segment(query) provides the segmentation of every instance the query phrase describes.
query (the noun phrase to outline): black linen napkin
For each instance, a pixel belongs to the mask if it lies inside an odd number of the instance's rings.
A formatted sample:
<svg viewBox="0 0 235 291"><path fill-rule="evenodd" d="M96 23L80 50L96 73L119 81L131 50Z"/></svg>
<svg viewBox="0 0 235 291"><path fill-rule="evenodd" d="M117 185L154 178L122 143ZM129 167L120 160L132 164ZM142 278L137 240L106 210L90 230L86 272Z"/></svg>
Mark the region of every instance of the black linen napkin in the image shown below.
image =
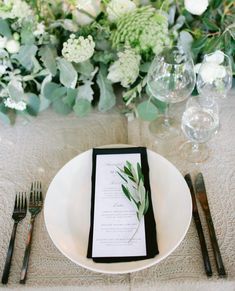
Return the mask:
<svg viewBox="0 0 235 291"><path fill-rule="evenodd" d="M90 228L88 245L87 258L92 258L96 262L101 263L105 263L124 262L142 260L152 258L156 256L159 252L157 243L156 226L153 210L152 204L150 184L149 179L149 169L147 156L147 152L145 147L129 147L127 148L113 148L93 149L92 164L92 186L91 201L90 224ZM104 155L127 154L132 154L140 153L141 158L141 162L142 172L144 176L144 185L149 194L149 207L147 212L144 217L145 219L145 228L146 250L146 256L136 256L114 257L93 257L92 253L93 237L94 215L95 190L96 170L96 159L97 155Z"/></svg>

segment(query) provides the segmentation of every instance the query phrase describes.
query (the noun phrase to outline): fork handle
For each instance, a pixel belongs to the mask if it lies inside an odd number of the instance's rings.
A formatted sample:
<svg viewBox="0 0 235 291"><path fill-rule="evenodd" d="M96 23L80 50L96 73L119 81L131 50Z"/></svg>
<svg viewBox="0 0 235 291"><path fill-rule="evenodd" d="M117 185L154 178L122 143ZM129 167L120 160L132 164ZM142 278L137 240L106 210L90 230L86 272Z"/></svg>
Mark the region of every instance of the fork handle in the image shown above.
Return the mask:
<svg viewBox="0 0 235 291"><path fill-rule="evenodd" d="M34 225L34 221L35 217L32 216L30 222L29 230L26 245L24 256L22 268L21 270L20 281L21 284L25 284L26 280L27 273L29 261L30 252L31 248L32 237Z"/></svg>
<svg viewBox="0 0 235 291"><path fill-rule="evenodd" d="M14 248L14 244L16 235L16 231L18 223L19 222L14 222L11 238L9 243L8 252L7 250L7 255L3 272L2 279L2 284L7 284L8 282L8 280L10 269L12 258Z"/></svg>

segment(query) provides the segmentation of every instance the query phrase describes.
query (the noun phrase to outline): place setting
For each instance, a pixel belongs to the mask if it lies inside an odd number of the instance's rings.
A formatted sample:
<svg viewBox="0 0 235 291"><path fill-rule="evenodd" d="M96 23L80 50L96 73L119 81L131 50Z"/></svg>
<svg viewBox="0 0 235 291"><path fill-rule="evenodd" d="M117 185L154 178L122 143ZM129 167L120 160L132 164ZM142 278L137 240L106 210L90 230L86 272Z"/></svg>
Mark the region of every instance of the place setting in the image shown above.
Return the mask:
<svg viewBox="0 0 235 291"><path fill-rule="evenodd" d="M234 258L234 195L235 191L234 136L234 77L235 65L234 4L232 0L174 1L119 0L80 0L46 1L0 0L0 117L1 175L0 180L1 282L2 288L64 290L76 289L99 290L168 290L194 290L233 291L235 279Z"/></svg>

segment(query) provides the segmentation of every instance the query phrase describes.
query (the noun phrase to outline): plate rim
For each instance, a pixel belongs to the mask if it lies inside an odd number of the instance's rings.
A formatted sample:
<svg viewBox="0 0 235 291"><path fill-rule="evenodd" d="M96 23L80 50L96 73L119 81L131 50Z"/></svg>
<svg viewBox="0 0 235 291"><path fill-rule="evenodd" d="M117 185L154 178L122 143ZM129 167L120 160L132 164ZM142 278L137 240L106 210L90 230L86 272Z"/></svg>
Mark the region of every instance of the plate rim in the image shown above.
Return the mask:
<svg viewBox="0 0 235 291"><path fill-rule="evenodd" d="M48 223L46 217L46 208L44 205L43 211L44 222L46 227L47 232L52 242L59 252L63 254L64 256L75 264L84 268L88 270L93 271L98 273L109 274L126 274L135 272L143 270L155 265L159 263L175 251L184 239L187 233L191 223L192 217L192 203L190 203L190 216L188 220L187 226L185 230L177 244L156 261L156 260L151 259L141 260L144 261L150 261L146 265L138 267L133 267L129 270L110 270L112 271L105 270L101 270L98 268L94 268L86 265L74 259L63 251L59 246L54 240L48 228L49 228ZM53 178L50 183L46 193L44 204L45 206L48 195L48 193L52 183L56 178L63 170L68 164L83 154L88 154L93 148L87 150L80 153L68 161L58 170ZM176 168L176 166L163 156L156 152L146 147L148 153L148 151L156 155L165 161L169 164L181 175L182 175L180 171ZM129 144L110 144L108 145L98 146L94 148L126 147L140 147L135 145ZM110 265L110 263L102 263L102 265ZM120 264L124 264L127 262L122 262ZM136 261L134 261L126 263L132 263ZM189 193L189 188L188 191Z"/></svg>

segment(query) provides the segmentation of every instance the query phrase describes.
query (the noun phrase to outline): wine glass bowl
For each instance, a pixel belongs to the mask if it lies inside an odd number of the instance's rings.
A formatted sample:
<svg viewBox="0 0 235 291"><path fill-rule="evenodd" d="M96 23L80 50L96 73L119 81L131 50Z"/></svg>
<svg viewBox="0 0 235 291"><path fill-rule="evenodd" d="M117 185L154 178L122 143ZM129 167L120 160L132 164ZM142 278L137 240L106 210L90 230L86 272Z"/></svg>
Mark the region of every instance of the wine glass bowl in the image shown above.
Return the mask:
<svg viewBox="0 0 235 291"><path fill-rule="evenodd" d="M154 59L150 67L147 77L147 87L152 97L164 102L168 105L166 110L165 115L160 117L151 123L150 124L150 131L156 135L161 135L161 138L164 134L168 135L169 133L174 131L175 124L174 119L169 117L168 110L169 104L177 103L182 101L189 97L195 85L195 77L193 61L191 57L180 47L174 47L170 48L166 48L158 55Z"/></svg>
<svg viewBox="0 0 235 291"><path fill-rule="evenodd" d="M217 51L210 54L205 55L201 64L198 71L196 86L199 94L205 96L205 98L225 98L228 92L232 86L232 67L230 57L221 51Z"/></svg>
<svg viewBox="0 0 235 291"><path fill-rule="evenodd" d="M185 159L191 162L197 163L205 161L209 156L209 150L205 143L209 141L217 132L219 128L219 112L218 105L214 99L206 99L202 96L197 97L191 97L186 104L186 108L182 116L181 128L186 137L190 140L183 144L180 149L181 156Z"/></svg>

